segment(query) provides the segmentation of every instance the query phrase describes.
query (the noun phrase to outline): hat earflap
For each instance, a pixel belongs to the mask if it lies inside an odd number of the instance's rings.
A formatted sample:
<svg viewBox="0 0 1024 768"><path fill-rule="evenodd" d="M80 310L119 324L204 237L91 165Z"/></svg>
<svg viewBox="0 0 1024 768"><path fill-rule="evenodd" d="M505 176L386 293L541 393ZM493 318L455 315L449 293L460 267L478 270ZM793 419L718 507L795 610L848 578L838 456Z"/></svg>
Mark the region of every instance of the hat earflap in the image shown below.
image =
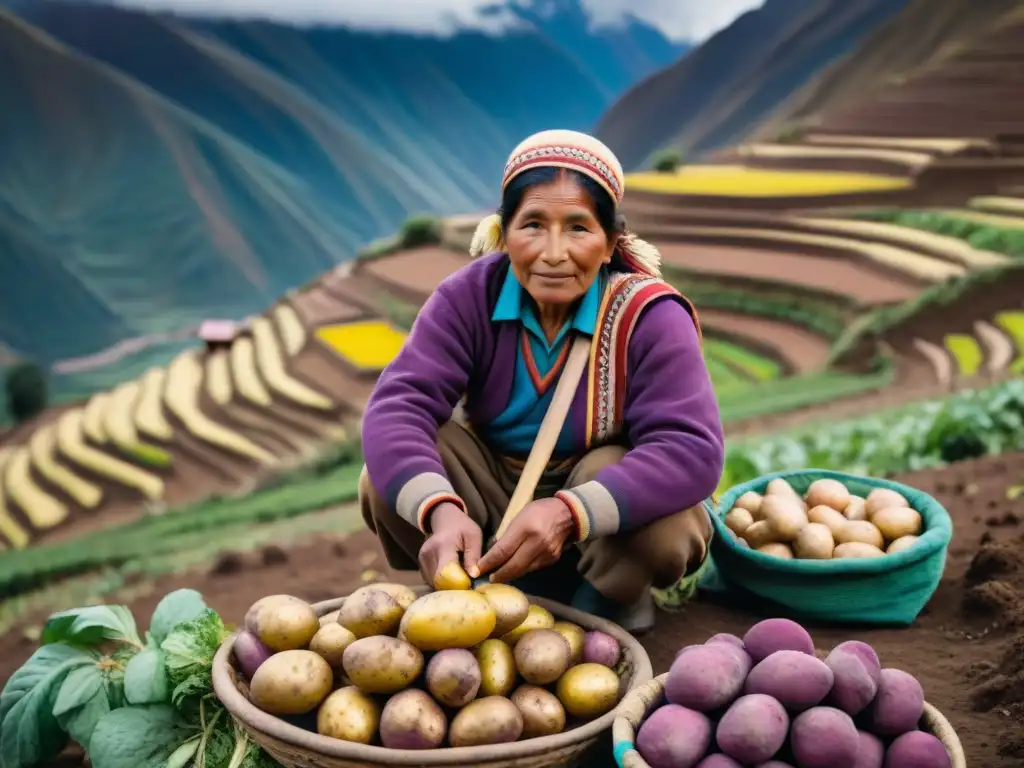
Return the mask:
<svg viewBox="0 0 1024 768"><path fill-rule="evenodd" d="M501 217L497 214L491 214L480 221L471 240L469 252L473 258L485 254L504 250L504 244L501 226Z"/></svg>
<svg viewBox="0 0 1024 768"><path fill-rule="evenodd" d="M657 248L646 241L639 238L630 231L620 237L617 247L625 260L632 262L634 266L646 273L659 278L661 277L661 255Z"/></svg>

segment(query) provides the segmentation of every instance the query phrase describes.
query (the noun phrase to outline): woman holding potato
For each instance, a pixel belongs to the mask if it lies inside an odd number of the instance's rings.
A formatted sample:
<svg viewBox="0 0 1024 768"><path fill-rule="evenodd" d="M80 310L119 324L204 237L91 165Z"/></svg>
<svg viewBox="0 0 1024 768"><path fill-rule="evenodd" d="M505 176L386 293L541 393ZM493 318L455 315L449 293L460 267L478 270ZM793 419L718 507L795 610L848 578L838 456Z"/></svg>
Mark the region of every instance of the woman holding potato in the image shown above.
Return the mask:
<svg viewBox="0 0 1024 768"><path fill-rule="evenodd" d="M621 166L609 149L591 136L568 131L546 131L528 138L513 151L504 172L500 210L480 223L471 250L476 259L443 281L421 310L401 352L381 374L364 413L362 429L365 466L359 489L363 518L379 538L392 568L419 571L433 585L444 566L460 562L468 573L570 601L574 607L609 618L636 632L650 628L655 614L649 587L667 588L697 568L705 558L711 527L704 504L718 485L723 463L723 435L717 403L702 355L699 322L690 302L660 278L658 252L629 233L617 211L625 185ZM534 495L492 547L484 546L497 530L571 352L596 337L584 375L579 380L552 455ZM452 418L462 398L465 419Z"/></svg>

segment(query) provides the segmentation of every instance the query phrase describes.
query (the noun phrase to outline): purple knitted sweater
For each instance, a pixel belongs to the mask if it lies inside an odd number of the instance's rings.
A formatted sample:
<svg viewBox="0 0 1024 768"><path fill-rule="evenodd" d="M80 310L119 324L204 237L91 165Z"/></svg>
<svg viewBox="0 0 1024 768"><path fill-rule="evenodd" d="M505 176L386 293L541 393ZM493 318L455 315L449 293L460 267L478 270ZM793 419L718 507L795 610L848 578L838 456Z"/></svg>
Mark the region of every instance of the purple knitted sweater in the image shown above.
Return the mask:
<svg viewBox="0 0 1024 768"><path fill-rule="evenodd" d="M426 513L442 499L461 504L445 474L436 444L438 427L450 419L457 402L466 394L466 412L472 424L486 424L501 413L511 394L520 323L491 321L490 317L509 264L504 254L496 253L478 259L446 278L423 306L401 351L381 374L365 410L361 427L365 463L371 483L401 517L423 530ZM720 480L724 459L724 441L718 406L703 358L694 321L682 302L662 298L645 307L628 343L623 435L630 449L620 462L601 469L594 480L568 491L569 501L587 514L580 538L599 537L633 529L695 505L710 497ZM585 449L588 381L583 376L567 418L582 454Z"/></svg>

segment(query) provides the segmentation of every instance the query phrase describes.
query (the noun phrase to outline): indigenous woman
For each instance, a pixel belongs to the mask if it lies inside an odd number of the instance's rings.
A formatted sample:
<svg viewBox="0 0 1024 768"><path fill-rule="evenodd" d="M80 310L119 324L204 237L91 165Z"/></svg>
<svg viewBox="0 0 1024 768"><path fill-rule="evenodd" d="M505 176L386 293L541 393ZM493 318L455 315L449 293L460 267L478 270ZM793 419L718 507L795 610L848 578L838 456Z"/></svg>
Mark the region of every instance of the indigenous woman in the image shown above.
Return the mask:
<svg viewBox="0 0 1024 768"><path fill-rule="evenodd" d="M661 277L658 251L629 232L617 210L624 192L624 174L616 157L602 142L584 134L560 130L537 133L516 147L505 166L500 209L481 223L471 245L473 260L443 281L423 306L400 353L381 374L364 413L362 429L365 466L359 490L364 520L381 542L390 566L400 570L419 570L431 585L444 565L460 560L468 575L516 585L610 619L639 634L655 621L651 587L666 589L697 570L706 557L711 528L705 505L719 482L723 464L723 434L717 402L702 355L699 321L691 304ZM553 396L574 338L594 339L589 359L537 492L490 549L485 548L498 527Z"/></svg>

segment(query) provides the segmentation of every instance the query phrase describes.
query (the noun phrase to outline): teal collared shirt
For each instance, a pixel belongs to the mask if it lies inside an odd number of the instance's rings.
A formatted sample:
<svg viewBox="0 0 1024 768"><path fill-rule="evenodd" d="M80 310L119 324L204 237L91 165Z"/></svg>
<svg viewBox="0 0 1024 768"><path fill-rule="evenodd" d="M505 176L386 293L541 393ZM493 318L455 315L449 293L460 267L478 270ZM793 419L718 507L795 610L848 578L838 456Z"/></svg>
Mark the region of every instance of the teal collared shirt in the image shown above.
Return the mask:
<svg viewBox="0 0 1024 768"><path fill-rule="evenodd" d="M606 270L602 270L579 302L575 311L567 320L553 341L549 343L525 291L511 270L507 274L491 318L493 322L520 322L523 335L517 353L511 396L503 412L491 423L481 428L488 443L499 452L512 456L524 456L529 453L550 403L567 354L571 330L593 337L607 277ZM572 454L572 439L568 422L563 427L555 448L556 455Z"/></svg>

